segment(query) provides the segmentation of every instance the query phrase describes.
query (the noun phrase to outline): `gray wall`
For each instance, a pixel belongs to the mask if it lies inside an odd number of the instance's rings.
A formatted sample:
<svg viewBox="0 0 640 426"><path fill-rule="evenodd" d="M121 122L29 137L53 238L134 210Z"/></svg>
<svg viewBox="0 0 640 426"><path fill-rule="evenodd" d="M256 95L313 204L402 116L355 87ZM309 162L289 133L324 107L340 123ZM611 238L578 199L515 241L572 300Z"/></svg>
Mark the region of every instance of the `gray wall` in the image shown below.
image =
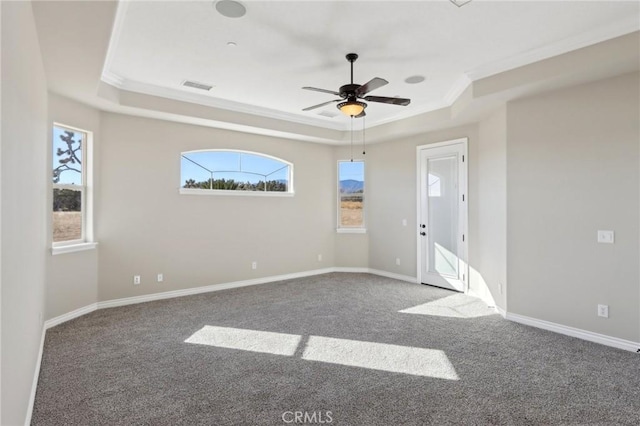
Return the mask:
<svg viewBox="0 0 640 426"><path fill-rule="evenodd" d="M369 170L368 179L368 198L369 264L371 268L411 277L417 277L417 250L416 161L416 146L467 137L469 161L468 180L469 206L469 261L472 268L478 269L479 245L478 213L482 200L477 197L478 183L482 178L478 176L478 151L484 142L478 137L478 125L467 125L369 146L366 157ZM471 291L480 294L480 282L477 274L470 274L469 286ZM407 227L402 225L402 219L407 219ZM396 265L395 258L400 258L400 266Z"/></svg>
<svg viewBox="0 0 640 426"><path fill-rule="evenodd" d="M45 319L50 319L92 304L98 302L97 249L48 256ZM94 148L100 145L100 113L96 110L55 94L49 94L49 130L55 122L83 129L94 133ZM99 183L100 173L99 165L94 162L94 190L96 179ZM95 204L100 204L100 195L94 191L94 200ZM48 148L48 165L52 160L52 150ZM48 215L47 229L51 229L51 215ZM51 233L48 233L48 245L51 246ZM52 132L48 130L49 138L53 137ZM51 198L47 204L51 205Z"/></svg>
<svg viewBox="0 0 640 426"><path fill-rule="evenodd" d="M502 107L480 122L478 127L480 141L475 159L477 173L472 177L477 183L477 192L471 195L470 202L477 206L477 215L471 218L470 226L478 230L476 243L474 245L474 261L470 266L470 274L472 281L479 283L476 287L477 295L490 302L494 300L495 305L506 311L507 275L507 214L506 207L507 199L506 162L507 137L506 107Z"/></svg>
<svg viewBox="0 0 640 426"><path fill-rule="evenodd" d="M633 341L640 341L639 274L638 268L639 252L639 112L638 96L640 89L638 73L557 91L509 103L507 110L507 201L508 223L508 307L511 312ZM596 233L599 229L615 231L615 244L597 244ZM598 303L609 305L610 319L596 317L596 307Z"/></svg>
<svg viewBox="0 0 640 426"><path fill-rule="evenodd" d="M170 290L175 290L318 269L334 265L335 223L335 172L333 148L328 146L114 114L103 113L101 123L102 139L97 152L101 166L99 189L100 201L96 211L96 233L99 243L99 300L103 301ZM230 148L259 152L278 157L293 163L295 197L251 197L227 195L180 195L180 152L208 148ZM138 286L131 284L134 273L142 276L142 284ZM156 273L164 273L164 283L155 282ZM258 261L258 270L251 270L251 261ZM323 254L323 261L318 261L318 254Z"/></svg>
<svg viewBox="0 0 640 426"><path fill-rule="evenodd" d="M31 6L29 2L1 2L2 101L1 190L2 199L1 214L1 298L2 304L1 315L2 331L1 368L2 410L0 424L5 425L24 424L41 341L44 305L45 269L47 250L47 237L46 218L50 211L47 204L47 87Z"/></svg>
<svg viewBox="0 0 640 426"><path fill-rule="evenodd" d="M99 300L103 301L132 296L330 267L366 267L412 277L416 277L416 159L416 146L462 137L469 137L470 168L469 173L470 259L473 271L481 271L479 255L482 251L478 235L480 199L474 196L478 190L478 125L460 127L368 147L364 157L358 147L355 157L366 160L366 234L336 234L336 165L338 160L350 158L350 147L332 147L113 114L102 113L102 142L98 148L100 163L100 206L96 211L97 236L99 243ZM257 198L251 197L179 195L179 153L185 150L228 147L267 153L294 162L296 195L292 198ZM477 294L488 296L481 274L477 273L470 276L470 288ZM132 286L133 274L142 275L143 284ZM157 272L166 275L162 285L155 282ZM250 270L251 260L258 260L258 270ZM317 254L323 254L323 262L317 262ZM395 265L395 258L400 258L401 265Z"/></svg>

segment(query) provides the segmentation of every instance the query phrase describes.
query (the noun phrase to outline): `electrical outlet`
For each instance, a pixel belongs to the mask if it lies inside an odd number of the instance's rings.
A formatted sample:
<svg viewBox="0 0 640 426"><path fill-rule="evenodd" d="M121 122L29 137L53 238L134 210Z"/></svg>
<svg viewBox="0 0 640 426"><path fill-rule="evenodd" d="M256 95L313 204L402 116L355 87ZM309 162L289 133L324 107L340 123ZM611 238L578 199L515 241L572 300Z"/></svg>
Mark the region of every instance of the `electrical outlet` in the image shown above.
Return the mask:
<svg viewBox="0 0 640 426"><path fill-rule="evenodd" d="M134 275L133 279L133 283L134 285L138 285L141 284L141 276L139 275Z"/></svg>
<svg viewBox="0 0 640 426"><path fill-rule="evenodd" d="M251 267L253 270L257 269L257 262L255 261L253 261L251 265Z"/></svg>
<svg viewBox="0 0 640 426"><path fill-rule="evenodd" d="M498 289L500 294L503 294L503 287L501 282L499 282L498 285Z"/></svg>
<svg viewBox="0 0 640 426"><path fill-rule="evenodd" d="M400 258L396 258L396 265L400 265L401 263Z"/></svg>
<svg viewBox="0 0 640 426"><path fill-rule="evenodd" d="M163 282L163 275L164 274L161 273L157 274L157 282Z"/></svg>
<svg viewBox="0 0 640 426"><path fill-rule="evenodd" d="M402 226L405 227L407 226L407 219L402 219Z"/></svg>
<svg viewBox="0 0 640 426"><path fill-rule="evenodd" d="M613 244L614 242L614 231L610 230L598 230L597 233L597 239L598 243L604 243Z"/></svg>
<svg viewBox="0 0 640 426"><path fill-rule="evenodd" d="M318 254L317 258L320 263L322 260L322 254Z"/></svg>
<svg viewBox="0 0 640 426"><path fill-rule="evenodd" d="M598 310L597 308L598 316L600 317L609 318L608 305L606 305L598 304Z"/></svg>

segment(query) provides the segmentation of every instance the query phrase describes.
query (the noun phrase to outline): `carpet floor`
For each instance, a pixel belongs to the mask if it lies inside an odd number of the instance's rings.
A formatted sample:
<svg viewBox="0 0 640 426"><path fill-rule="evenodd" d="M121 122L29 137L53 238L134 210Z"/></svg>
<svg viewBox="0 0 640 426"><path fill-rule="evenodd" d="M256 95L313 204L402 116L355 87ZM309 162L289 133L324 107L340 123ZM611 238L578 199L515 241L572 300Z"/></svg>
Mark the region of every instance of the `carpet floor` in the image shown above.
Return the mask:
<svg viewBox="0 0 640 426"><path fill-rule="evenodd" d="M639 355L506 321L477 299L438 288L421 286L372 275L335 273L96 311L47 330L32 420L32 425L275 425L298 424L376 425L640 425L640 359Z"/></svg>

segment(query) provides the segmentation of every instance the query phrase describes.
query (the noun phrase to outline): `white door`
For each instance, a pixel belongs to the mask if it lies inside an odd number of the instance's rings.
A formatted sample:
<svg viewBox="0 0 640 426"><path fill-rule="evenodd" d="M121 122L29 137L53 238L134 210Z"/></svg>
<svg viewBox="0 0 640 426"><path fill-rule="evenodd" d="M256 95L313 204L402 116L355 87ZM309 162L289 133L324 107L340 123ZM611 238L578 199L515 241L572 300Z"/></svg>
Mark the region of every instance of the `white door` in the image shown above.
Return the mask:
<svg viewBox="0 0 640 426"><path fill-rule="evenodd" d="M418 245L418 277L422 283L463 292L465 291L468 276L466 255L467 251L467 197L466 193L467 181L467 138L463 139L418 147L419 180Z"/></svg>

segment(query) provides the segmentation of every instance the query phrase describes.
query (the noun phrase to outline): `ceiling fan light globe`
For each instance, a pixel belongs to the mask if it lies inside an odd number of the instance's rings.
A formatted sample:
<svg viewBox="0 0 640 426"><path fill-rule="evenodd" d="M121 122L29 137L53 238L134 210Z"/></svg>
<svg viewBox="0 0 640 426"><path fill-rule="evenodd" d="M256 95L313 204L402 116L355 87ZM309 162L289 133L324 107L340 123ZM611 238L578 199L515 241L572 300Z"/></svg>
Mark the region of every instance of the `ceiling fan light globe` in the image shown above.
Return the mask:
<svg viewBox="0 0 640 426"><path fill-rule="evenodd" d="M348 116L356 116L362 113L366 107L366 103L357 101L345 101L337 105L338 109L343 113Z"/></svg>

